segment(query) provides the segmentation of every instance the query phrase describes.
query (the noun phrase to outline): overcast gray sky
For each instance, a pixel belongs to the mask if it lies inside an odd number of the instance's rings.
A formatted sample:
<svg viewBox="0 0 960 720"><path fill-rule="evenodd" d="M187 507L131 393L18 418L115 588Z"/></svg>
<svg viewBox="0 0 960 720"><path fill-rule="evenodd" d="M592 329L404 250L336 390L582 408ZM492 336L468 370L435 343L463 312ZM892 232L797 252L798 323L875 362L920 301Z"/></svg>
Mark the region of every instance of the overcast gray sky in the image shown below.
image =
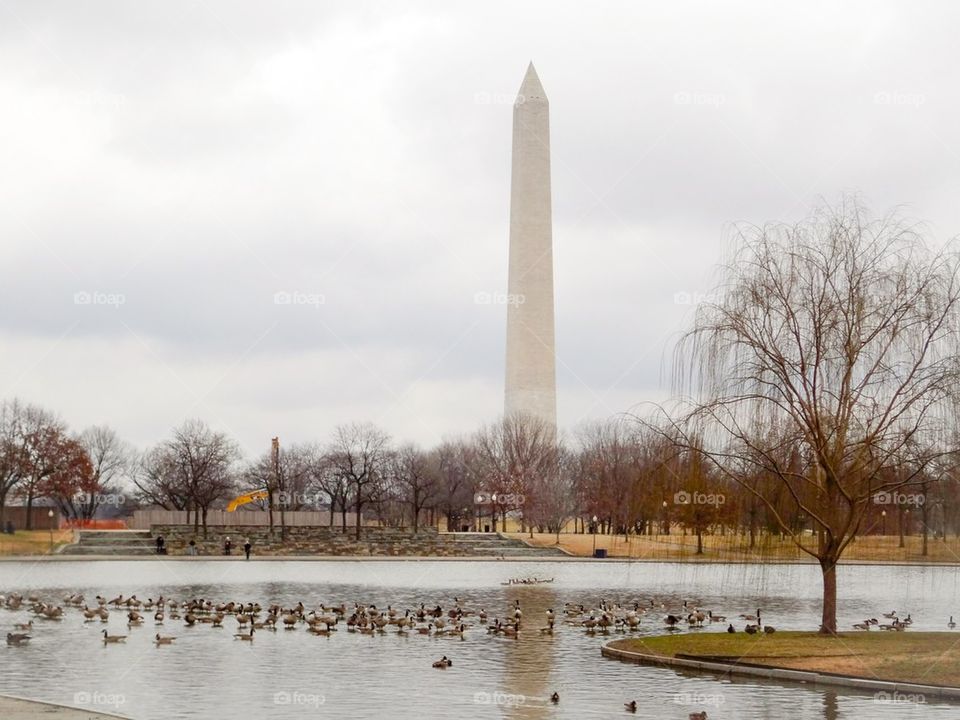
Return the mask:
<svg viewBox="0 0 960 720"><path fill-rule="evenodd" d="M273 434L286 441L326 438L335 424L358 419L376 421L399 439L429 444L492 420L502 411L505 306L475 302L476 294L506 291L511 105L528 62L533 59L551 102L559 419L565 429L665 395L671 341L690 319L695 298L708 292L732 222L801 219L818 197L858 191L877 212L905 204L908 216L926 220L937 243L960 233L960 86L956 75L958 8L946 2L751 3L371 2L0 2L0 397L19 397L55 409L75 428L104 421L137 446L152 444L187 417L200 417L237 438L248 452L265 451ZM276 304L277 292L290 293L291 304Z"/></svg>

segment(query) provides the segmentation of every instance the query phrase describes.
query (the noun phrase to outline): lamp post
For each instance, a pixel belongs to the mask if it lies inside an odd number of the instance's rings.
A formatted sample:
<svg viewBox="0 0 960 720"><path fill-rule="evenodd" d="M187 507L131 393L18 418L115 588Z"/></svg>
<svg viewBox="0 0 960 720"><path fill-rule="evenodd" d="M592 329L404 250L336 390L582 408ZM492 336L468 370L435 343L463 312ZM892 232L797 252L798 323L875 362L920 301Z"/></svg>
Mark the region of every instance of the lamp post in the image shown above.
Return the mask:
<svg viewBox="0 0 960 720"><path fill-rule="evenodd" d="M881 514L882 522L881 532L882 536L886 536L886 517L887 515L886 510L882 510Z"/></svg>
<svg viewBox="0 0 960 720"><path fill-rule="evenodd" d="M596 556L596 542L597 526L598 518L595 514L592 518L593 543L593 555Z"/></svg>
<svg viewBox="0 0 960 720"><path fill-rule="evenodd" d="M668 504L666 500L662 501L663 515L663 534L668 535L670 534L668 518Z"/></svg>
<svg viewBox="0 0 960 720"><path fill-rule="evenodd" d="M49 523L50 545L50 551L52 554L53 548L53 526L54 510L50 509L47 514L50 521Z"/></svg>

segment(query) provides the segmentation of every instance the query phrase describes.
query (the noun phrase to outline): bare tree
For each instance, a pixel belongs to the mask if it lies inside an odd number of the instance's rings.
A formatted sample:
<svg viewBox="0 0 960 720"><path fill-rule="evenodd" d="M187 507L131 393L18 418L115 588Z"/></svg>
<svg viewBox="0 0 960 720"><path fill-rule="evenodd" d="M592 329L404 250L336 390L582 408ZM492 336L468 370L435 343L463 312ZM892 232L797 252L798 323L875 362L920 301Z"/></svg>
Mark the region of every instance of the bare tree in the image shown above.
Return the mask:
<svg viewBox="0 0 960 720"><path fill-rule="evenodd" d="M354 505L356 513L356 538L360 540L362 523L361 515L364 504L373 497L376 486L382 478L384 469L383 465L388 448L389 436L371 423L354 424L343 425L336 427L327 455L334 470L347 484L353 493Z"/></svg>
<svg viewBox="0 0 960 720"><path fill-rule="evenodd" d="M195 511L194 524L196 530L202 522L205 536L207 531L206 519L209 509L217 502L227 497L234 487L234 464L239 458L239 451L235 443L222 433L215 432L200 420L189 420L174 431L172 439L165 444L181 482Z"/></svg>
<svg viewBox="0 0 960 720"><path fill-rule="evenodd" d="M874 496L922 482L924 470L946 452L942 444L945 414L958 388L958 276L956 255L930 252L917 231L891 216L874 221L855 200L846 200L837 208L824 208L799 225L746 228L739 233L740 249L726 267L718 301L699 306L693 326L677 347L677 387L693 396L668 431L689 448L698 447L717 470L763 502L781 529L820 564L823 580L821 633L837 633L837 562L857 533ZM810 519L818 532L816 546L804 543L792 516L800 512ZM787 504L770 493L771 485L786 492ZM758 482L756 478L775 478L776 483Z"/></svg>
<svg viewBox="0 0 960 720"><path fill-rule="evenodd" d="M390 464L392 477L399 495L400 501L410 507L413 533L418 533L420 515L424 508L436 500L439 493L439 460L413 445L409 444L400 448L392 455Z"/></svg>
<svg viewBox="0 0 960 720"><path fill-rule="evenodd" d="M270 514L270 532L274 530L274 508L280 508L282 535L285 540L285 512L301 510L315 505L308 492L312 477L313 448L305 445L293 445L285 449L281 449L278 438L274 438L272 449L247 465L242 474L243 483L251 491L261 490L267 492L267 502L257 504Z"/></svg>
<svg viewBox="0 0 960 720"><path fill-rule="evenodd" d="M16 492L24 479L27 454L26 439L23 429L23 419L27 406L16 399L0 403L0 526L5 521L4 513L8 498Z"/></svg>
<svg viewBox="0 0 960 720"><path fill-rule="evenodd" d="M121 480L130 473L132 462L133 452L129 445L122 441L113 429L105 425L88 427L79 435L78 440L85 451L91 463L91 474L88 484L70 503L81 519L92 519L106 496L112 494L120 497L122 493Z"/></svg>
<svg viewBox="0 0 960 720"><path fill-rule="evenodd" d="M485 484L493 507L494 518L498 510L505 519L507 512L520 510L523 523L527 525L536 500L534 494L539 491L548 492L547 488L557 475L557 440L555 427L540 418L522 413L507 416L478 432L476 438L478 455L482 463Z"/></svg>
<svg viewBox="0 0 960 720"><path fill-rule="evenodd" d="M189 486L185 477L180 473L175 456L167 444L161 444L142 454L136 463L133 475L133 481L142 502L156 505L169 510L189 510L192 506Z"/></svg>
<svg viewBox="0 0 960 720"><path fill-rule="evenodd" d="M463 519L473 520L473 511L478 509L475 503L478 484L478 453L475 444L464 440L446 440L434 451L438 468L439 496L439 504L446 517L447 531L459 530Z"/></svg>

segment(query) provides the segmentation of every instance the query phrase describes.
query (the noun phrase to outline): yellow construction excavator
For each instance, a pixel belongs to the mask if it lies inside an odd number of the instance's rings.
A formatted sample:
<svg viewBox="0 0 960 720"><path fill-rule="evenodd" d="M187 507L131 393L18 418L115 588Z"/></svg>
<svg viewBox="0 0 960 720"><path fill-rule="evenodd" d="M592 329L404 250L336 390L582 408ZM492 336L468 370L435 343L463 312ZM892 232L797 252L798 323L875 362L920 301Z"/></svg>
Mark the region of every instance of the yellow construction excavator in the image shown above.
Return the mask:
<svg viewBox="0 0 960 720"><path fill-rule="evenodd" d="M229 503L226 508L227 512L232 512L241 506L259 500L264 500L268 498L268 492L265 490L259 490L240 495Z"/></svg>

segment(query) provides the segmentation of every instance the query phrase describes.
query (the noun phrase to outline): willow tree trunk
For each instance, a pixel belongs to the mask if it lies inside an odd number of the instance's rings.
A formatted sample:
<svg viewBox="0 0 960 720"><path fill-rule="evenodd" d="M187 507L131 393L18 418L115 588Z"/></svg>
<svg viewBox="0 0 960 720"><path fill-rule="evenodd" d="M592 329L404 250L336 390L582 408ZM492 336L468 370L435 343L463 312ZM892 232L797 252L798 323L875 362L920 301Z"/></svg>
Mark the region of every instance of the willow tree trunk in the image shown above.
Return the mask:
<svg viewBox="0 0 960 720"><path fill-rule="evenodd" d="M820 633L833 635L837 634L837 594L836 559L830 558L819 558L823 582L822 617Z"/></svg>

